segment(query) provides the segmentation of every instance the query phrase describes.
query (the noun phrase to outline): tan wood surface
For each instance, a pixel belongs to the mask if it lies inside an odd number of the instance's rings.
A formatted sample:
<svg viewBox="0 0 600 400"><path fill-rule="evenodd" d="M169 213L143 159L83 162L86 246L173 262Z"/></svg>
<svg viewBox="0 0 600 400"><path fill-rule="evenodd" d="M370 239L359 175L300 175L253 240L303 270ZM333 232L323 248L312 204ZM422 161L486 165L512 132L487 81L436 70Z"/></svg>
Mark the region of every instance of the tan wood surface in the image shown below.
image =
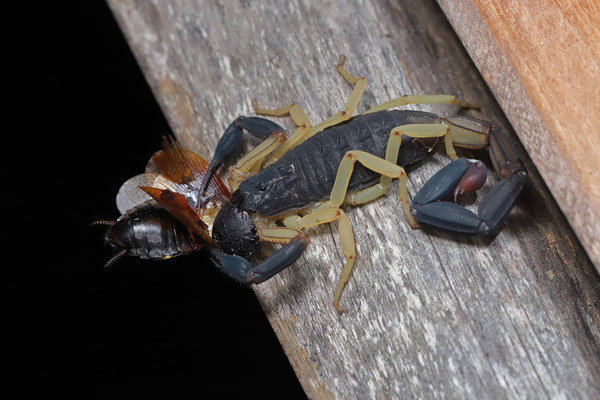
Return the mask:
<svg viewBox="0 0 600 400"><path fill-rule="evenodd" d="M367 205L347 209L355 232L358 255L356 267L341 301L348 312L340 317L330 303L344 259L334 223L309 231L312 243L297 264L256 288L256 293L309 398L600 398L600 278L524 149L518 145L531 177L501 232L493 238L472 238L425 230L411 230L399 208L396 186L387 196ZM482 111L470 111L466 114L490 120L513 139L517 137L437 5L432 1L286 1L176 1L108 1L174 131L182 143L208 158L227 125L238 115L253 115L250 99L257 98L265 108L297 103L305 109L314 124L342 109L351 87L334 71L339 53L347 55L350 72L370 78L359 112L401 94L448 93L479 104ZM428 160L409 169L409 192L412 197L430 176L449 161L441 151ZM448 116L457 112L449 106L410 106ZM287 128L294 128L289 118L276 120ZM484 192L498 182L492 173Z"/></svg>
<svg viewBox="0 0 600 400"><path fill-rule="evenodd" d="M600 3L595 0L566 0L522 1L504 0L482 1L462 0L456 1L438 0L466 48L506 114L556 200L587 251L596 268L600 268L600 146L600 18Z"/></svg>

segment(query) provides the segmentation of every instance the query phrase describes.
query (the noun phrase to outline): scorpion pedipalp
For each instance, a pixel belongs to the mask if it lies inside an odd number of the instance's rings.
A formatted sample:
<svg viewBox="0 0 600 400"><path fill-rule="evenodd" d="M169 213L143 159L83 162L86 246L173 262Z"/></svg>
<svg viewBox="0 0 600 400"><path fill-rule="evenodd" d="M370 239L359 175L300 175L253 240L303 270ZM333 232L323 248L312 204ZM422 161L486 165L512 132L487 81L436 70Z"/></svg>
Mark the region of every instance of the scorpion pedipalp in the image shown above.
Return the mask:
<svg viewBox="0 0 600 400"><path fill-rule="evenodd" d="M245 130L254 136L264 140L268 138L271 134L278 133L284 133L285 131L281 126L269 120L258 117L246 117L240 116L229 125L217 145L207 172L202 182L199 195L202 196L211 178L217 169L243 142L243 130Z"/></svg>

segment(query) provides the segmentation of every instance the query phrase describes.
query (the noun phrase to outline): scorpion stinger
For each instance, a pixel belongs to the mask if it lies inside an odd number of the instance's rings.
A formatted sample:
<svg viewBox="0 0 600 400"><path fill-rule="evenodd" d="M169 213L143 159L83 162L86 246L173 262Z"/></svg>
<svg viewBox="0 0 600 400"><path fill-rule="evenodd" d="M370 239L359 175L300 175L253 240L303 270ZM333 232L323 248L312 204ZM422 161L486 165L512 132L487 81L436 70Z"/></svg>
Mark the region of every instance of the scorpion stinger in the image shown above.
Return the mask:
<svg viewBox="0 0 600 400"><path fill-rule="evenodd" d="M411 210L412 217L420 224L460 233L479 235L486 235L495 233L509 214L527 179L527 172L513 147L508 141L504 135L491 127L489 138L489 153L497 173L503 180L488 193L479 206L478 215L455 203L456 199L456 193L467 190L472 191L479 189L485 181L485 173L478 165L480 161L459 158L436 173L423 187L414 198ZM472 188L464 188L464 182L476 182ZM453 196L454 202L447 200Z"/></svg>

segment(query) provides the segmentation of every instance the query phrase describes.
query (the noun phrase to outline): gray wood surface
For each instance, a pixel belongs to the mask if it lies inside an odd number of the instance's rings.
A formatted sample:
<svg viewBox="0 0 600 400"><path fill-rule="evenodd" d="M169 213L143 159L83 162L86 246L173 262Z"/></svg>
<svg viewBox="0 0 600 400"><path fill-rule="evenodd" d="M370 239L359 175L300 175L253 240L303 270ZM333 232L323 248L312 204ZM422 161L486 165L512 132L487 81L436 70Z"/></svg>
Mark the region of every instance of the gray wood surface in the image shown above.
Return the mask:
<svg viewBox="0 0 600 400"><path fill-rule="evenodd" d="M410 229L400 210L395 186L385 198L348 210L356 237L358 256L355 269L341 302L348 312L340 317L330 303L343 262L335 223L310 231L312 243L297 264L255 290L309 398L600 398L599 277L522 147L531 177L503 230L492 239L458 237L444 233ZM179 1L108 1L173 129L184 144L208 158L228 123L238 115L252 115L250 100L256 97L265 108L297 102L306 110L313 124L342 109L351 87L334 71L338 54L347 54L349 71L371 79L358 111L402 94L449 93L481 105L481 112L471 111L467 114L490 120L514 137L512 130L435 2L331 1ZM442 152L409 170L409 191L412 197L427 179L449 161ZM449 116L456 111L444 106L411 106ZM279 119L280 124L292 129L290 119ZM498 182L493 176L483 190Z"/></svg>

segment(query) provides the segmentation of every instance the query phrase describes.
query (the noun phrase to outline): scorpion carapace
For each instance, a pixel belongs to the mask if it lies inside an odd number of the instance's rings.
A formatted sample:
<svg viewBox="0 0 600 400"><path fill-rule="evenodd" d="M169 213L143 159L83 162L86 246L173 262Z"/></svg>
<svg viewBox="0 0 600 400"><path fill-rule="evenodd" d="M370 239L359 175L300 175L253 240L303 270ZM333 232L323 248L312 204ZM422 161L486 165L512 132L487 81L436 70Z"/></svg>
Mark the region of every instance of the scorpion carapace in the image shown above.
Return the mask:
<svg viewBox="0 0 600 400"><path fill-rule="evenodd" d="M356 257L354 238L349 219L341 207L347 204L355 205L369 202L385 194L394 178L398 179L400 204L408 222L414 228L425 226L476 235L490 234L497 231L512 208L526 180L527 173L510 143L487 122L463 116L443 118L427 112L389 109L416 103L441 103L472 107L449 95L423 95L403 96L386 102L352 118L366 87L367 78L350 75L343 66L346 57L341 56L337 66L338 72L354 87L346 103L345 109L312 127L306 113L296 104L271 110L258 107L256 100L252 103L257 114L279 117L289 115L298 128L287 139L279 125L260 117L239 117L229 125L218 144L209 167L205 171L197 194L188 198L187 205L168 206L160 191L153 197L196 234L199 219L208 226L200 232L212 232L213 241L207 246L216 265L233 278L247 284L263 282L286 268L298 259L309 243L306 229L337 220L341 246L346 259L332 302L339 313L344 312L339 304L343 289L349 278ZM495 169L502 180L482 201L477 215L454 201L462 192L478 190L484 184L487 174L485 167L480 161L456 157L455 147L474 149L488 148ZM438 142L443 142L448 155L453 161L434 175L409 204L406 175L403 167L427 157ZM229 188L233 193L229 201L209 186L218 168L241 143L244 130L264 140L230 169L228 180ZM255 266L247 258L258 252L258 241L283 243L278 250ZM188 211L182 212L179 208L196 210L197 219ZM218 198L205 208L207 199Z"/></svg>

